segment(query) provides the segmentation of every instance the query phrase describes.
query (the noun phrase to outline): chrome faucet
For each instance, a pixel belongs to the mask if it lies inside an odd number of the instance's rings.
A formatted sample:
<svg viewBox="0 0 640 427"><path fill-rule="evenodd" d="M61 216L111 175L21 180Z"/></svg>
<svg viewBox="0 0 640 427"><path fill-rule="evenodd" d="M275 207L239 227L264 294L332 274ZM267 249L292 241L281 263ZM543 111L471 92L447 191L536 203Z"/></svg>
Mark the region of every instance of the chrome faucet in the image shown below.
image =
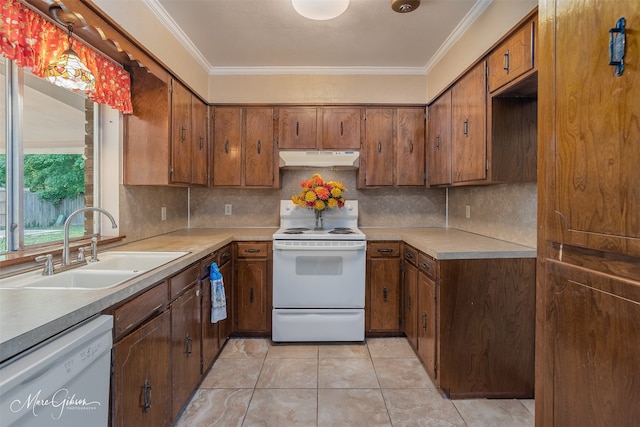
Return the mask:
<svg viewBox="0 0 640 427"><path fill-rule="evenodd" d="M101 208L97 207L84 207L86 208L81 208L71 213L66 220L64 224L64 241L62 255L61 267L65 267L69 266L69 230L71 222L74 217L80 213L89 211L93 211L102 213L107 216L110 220L112 224L112 228L117 228L117 225L112 215L107 211ZM92 248L92 257L97 259L97 255L96 250ZM93 248L93 242L92 245Z"/></svg>

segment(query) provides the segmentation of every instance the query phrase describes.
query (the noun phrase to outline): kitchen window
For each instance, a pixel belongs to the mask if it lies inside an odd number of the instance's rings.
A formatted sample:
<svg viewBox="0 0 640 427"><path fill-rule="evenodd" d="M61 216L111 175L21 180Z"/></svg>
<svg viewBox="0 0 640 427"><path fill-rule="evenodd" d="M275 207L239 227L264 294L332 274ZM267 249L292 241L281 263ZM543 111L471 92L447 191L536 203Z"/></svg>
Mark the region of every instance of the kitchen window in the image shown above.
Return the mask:
<svg viewBox="0 0 640 427"><path fill-rule="evenodd" d="M63 224L69 214L79 208L92 205L98 189L98 133L94 125L98 120L99 105L89 100L85 95L65 90L31 74L28 69L17 66L14 62L0 56L0 94L2 113L0 119L0 207L0 252L17 251L31 246L44 245L63 240ZM72 239L96 233L99 220L93 225L93 215L80 215L74 218L70 230Z"/></svg>

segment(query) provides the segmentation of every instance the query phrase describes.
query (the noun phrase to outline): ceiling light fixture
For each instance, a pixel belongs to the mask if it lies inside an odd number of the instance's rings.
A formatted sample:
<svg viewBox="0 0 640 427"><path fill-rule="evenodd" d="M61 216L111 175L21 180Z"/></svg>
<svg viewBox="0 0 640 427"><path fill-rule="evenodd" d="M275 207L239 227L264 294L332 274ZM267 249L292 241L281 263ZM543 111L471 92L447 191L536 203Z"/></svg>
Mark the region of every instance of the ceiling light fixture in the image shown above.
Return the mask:
<svg viewBox="0 0 640 427"><path fill-rule="evenodd" d="M394 11L400 13L407 13L412 11L418 8L420 4L420 0L391 0L391 6Z"/></svg>
<svg viewBox="0 0 640 427"><path fill-rule="evenodd" d="M297 13L309 19L316 20L328 20L336 18L345 12L349 5L349 0L292 0L292 4Z"/></svg>
<svg viewBox="0 0 640 427"><path fill-rule="evenodd" d="M76 91L93 92L95 89L95 77L78 56L72 47L72 41L73 25L70 21L66 23L68 34L68 48L63 52L61 56L50 63L45 70L44 77L51 83L69 90ZM53 15L58 18L55 10Z"/></svg>

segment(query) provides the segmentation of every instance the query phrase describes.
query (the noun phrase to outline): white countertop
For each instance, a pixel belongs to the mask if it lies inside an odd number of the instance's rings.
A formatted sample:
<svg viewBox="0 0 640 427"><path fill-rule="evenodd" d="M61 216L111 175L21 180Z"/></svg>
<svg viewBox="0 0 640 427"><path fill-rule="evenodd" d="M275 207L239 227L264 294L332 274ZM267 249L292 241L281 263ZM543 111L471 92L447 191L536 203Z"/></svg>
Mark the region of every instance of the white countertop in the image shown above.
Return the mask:
<svg viewBox="0 0 640 427"><path fill-rule="evenodd" d="M223 229L187 229L123 245L111 250L144 251L189 251L189 254L113 288L101 290L40 290L34 289L0 290L0 362L5 360L67 329L140 292L233 241L259 241L270 240L276 228ZM362 228L368 240L401 240L437 259L518 258L535 258L536 249L453 229L435 228Z"/></svg>

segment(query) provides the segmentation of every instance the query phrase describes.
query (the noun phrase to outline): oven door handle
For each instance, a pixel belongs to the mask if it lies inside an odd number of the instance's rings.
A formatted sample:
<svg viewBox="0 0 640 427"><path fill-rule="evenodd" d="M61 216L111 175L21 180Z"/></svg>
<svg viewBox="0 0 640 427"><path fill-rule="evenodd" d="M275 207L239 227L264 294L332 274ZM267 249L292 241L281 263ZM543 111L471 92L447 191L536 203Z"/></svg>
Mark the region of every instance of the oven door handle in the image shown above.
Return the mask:
<svg viewBox="0 0 640 427"><path fill-rule="evenodd" d="M358 242L357 244L341 245L305 245L291 244L288 242L283 242L273 241L273 250L288 251L360 251L364 251L366 248L366 242Z"/></svg>

